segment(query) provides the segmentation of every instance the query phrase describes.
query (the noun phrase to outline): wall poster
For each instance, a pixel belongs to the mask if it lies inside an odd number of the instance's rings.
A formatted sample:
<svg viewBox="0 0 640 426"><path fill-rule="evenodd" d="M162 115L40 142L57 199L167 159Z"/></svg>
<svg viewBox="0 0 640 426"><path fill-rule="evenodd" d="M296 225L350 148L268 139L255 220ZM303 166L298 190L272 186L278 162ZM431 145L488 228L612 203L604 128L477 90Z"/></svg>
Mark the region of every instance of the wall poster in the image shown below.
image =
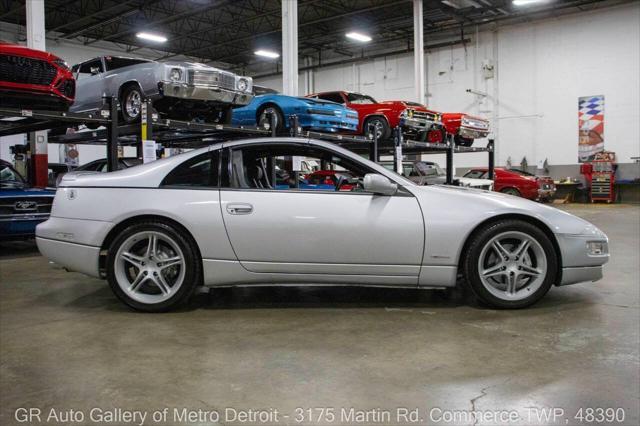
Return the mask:
<svg viewBox="0 0 640 426"><path fill-rule="evenodd" d="M591 162L597 153L604 151L604 95L579 97L578 104L578 118L579 134L578 157L578 162Z"/></svg>

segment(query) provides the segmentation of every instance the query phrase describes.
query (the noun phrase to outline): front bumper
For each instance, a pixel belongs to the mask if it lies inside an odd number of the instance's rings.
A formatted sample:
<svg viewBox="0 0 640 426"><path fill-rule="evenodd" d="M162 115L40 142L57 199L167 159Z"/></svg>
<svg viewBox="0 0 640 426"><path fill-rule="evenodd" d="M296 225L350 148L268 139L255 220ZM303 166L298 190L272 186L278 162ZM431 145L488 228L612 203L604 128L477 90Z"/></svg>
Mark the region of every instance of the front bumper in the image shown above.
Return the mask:
<svg viewBox="0 0 640 426"><path fill-rule="evenodd" d="M400 125L405 132L417 133L424 132L435 129L441 127L441 123L433 120L425 119L414 117L401 117L400 121Z"/></svg>
<svg viewBox="0 0 640 426"><path fill-rule="evenodd" d="M553 198L556 192L555 188L553 189L539 189L538 192L538 197L544 199L548 199Z"/></svg>
<svg viewBox="0 0 640 426"><path fill-rule="evenodd" d="M18 239L33 238L35 235L36 226L48 219L45 217L35 217L30 219L20 218L0 219L0 240L9 240Z"/></svg>
<svg viewBox="0 0 640 426"><path fill-rule="evenodd" d="M345 131L354 132L357 130L358 123L358 119L351 119L344 117L339 117L334 115L314 114L301 114L299 117L299 125L304 128L309 129L332 133Z"/></svg>
<svg viewBox="0 0 640 426"><path fill-rule="evenodd" d="M484 138L488 136L489 132L488 129L481 129L465 126L460 126L459 131L459 135L465 138L472 139Z"/></svg>
<svg viewBox="0 0 640 426"><path fill-rule="evenodd" d="M252 93L247 93L207 86L199 86L180 83L163 82L161 85L161 92L164 96L190 100L203 101L219 103L223 103L241 106L249 104L254 96Z"/></svg>
<svg viewBox="0 0 640 426"><path fill-rule="evenodd" d="M556 234L557 239L561 254L563 267L561 279L557 285L565 285L583 282L591 282L599 280L603 277L603 265L609 261L608 239L603 235L584 235ZM600 242L605 243L606 250L601 254L593 254L589 253L588 242Z"/></svg>

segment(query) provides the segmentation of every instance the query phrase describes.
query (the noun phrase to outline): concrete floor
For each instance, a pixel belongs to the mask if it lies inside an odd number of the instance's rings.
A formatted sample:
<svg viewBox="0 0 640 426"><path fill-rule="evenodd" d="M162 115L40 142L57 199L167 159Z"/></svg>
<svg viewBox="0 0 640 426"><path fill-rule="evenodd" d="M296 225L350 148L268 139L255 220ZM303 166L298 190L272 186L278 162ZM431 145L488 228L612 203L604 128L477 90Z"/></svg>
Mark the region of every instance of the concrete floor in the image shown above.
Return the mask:
<svg viewBox="0 0 640 426"><path fill-rule="evenodd" d="M324 424L357 424L347 410L390 409L390 422L380 414L378 423L397 423L396 407L419 408L419 424L473 424L469 421L437 422L439 410L518 410L518 419L510 424L578 424L574 417L580 407L622 407L625 417L623 424L640 424L639 300L640 206L583 205L562 207L596 224L610 236L612 257L601 282L554 289L537 306L521 311L494 311L465 303L461 298L448 298L436 291L348 288L279 288L221 289L196 297L191 306L180 312L158 315L132 313L116 300L104 282L50 268L29 244L1 245L0 265L0 425L17 424L13 414L18 407L40 407L43 425L52 408L65 413L70 409L84 413L84 421L74 424L93 424L89 418L91 408L141 410L147 412L146 424L155 424L150 417L154 410L170 409L166 424L211 424L210 417L189 422L173 417L173 409L218 410L225 424L225 408L277 410L280 424L295 424L296 408L333 407L335 419L324 417ZM535 409L562 408L565 414L555 419L537 421ZM376 417L363 418L362 424L375 423ZM304 423L316 423L319 410L311 422L307 416ZM110 424L134 424L121 419Z"/></svg>

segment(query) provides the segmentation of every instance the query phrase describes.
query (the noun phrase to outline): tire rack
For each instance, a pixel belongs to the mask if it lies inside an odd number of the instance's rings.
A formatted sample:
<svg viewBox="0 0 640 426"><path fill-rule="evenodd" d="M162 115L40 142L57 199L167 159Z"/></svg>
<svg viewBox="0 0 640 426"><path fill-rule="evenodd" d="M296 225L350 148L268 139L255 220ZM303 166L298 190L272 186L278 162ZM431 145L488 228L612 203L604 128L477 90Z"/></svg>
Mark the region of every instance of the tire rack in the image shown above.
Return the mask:
<svg viewBox="0 0 640 426"><path fill-rule="evenodd" d="M52 143L65 143L106 145L107 151L108 171L116 170L118 165L117 158L118 145L137 146L137 157L141 156L142 140L154 139L165 147L175 147L194 148L227 140L251 137L278 137L274 124L274 117L270 117L271 124L268 128L246 127L235 127L223 124L200 123L162 118L152 106L151 100L145 100L142 105L141 123L118 125L118 103L116 98L105 98L105 108L87 113L72 113L59 111L29 110L0 107L0 136L5 136L35 131L61 128L73 125L90 124L107 127L103 129L55 136L50 135L48 139ZM453 184L453 155L457 153L488 152L488 168L489 180L494 178L494 141L490 138L486 147L456 147L451 137L444 143L431 143L404 139L400 127L393 128L393 138L379 141L372 128L368 133L374 134L372 139L360 136L305 131L299 125L297 115L290 115L288 136L319 139L330 141L361 155L368 155L370 160L378 162L381 155L392 155L394 159L394 169L398 170L402 163L404 154L413 154L446 153L446 184Z"/></svg>

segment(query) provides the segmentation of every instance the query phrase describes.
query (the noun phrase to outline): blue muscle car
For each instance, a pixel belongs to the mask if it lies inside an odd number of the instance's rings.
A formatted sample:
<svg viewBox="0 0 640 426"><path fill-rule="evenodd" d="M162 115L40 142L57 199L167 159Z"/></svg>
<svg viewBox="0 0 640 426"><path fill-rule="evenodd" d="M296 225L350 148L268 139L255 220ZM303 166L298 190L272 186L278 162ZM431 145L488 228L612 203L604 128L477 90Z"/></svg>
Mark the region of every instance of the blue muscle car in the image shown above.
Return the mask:
<svg viewBox="0 0 640 426"><path fill-rule="evenodd" d="M55 192L43 189L29 188L22 177L8 162L0 160L0 239L5 240L29 238L34 237L36 225L48 219L54 198Z"/></svg>
<svg viewBox="0 0 640 426"><path fill-rule="evenodd" d="M277 94L256 95L248 105L233 110L232 124L238 126L258 126L262 127L269 122L269 114L274 116L278 133L289 128L289 116L297 114L300 127L305 129L331 133L344 132L356 132L358 123L358 113L340 104L324 100L290 96Z"/></svg>

